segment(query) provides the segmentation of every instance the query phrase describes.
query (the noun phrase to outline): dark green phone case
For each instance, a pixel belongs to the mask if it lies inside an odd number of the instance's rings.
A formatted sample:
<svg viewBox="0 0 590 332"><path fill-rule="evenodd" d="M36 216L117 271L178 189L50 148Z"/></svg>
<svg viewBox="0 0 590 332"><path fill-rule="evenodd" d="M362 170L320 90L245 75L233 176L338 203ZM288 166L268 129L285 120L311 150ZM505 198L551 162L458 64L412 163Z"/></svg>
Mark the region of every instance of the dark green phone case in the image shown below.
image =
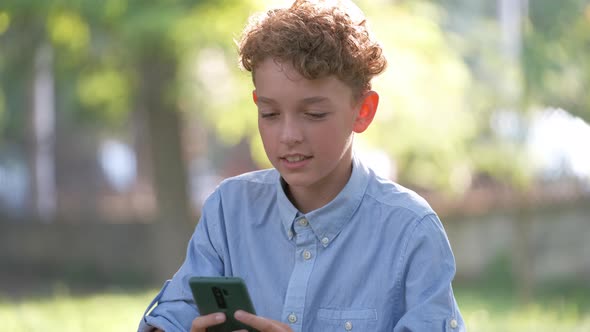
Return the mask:
<svg viewBox="0 0 590 332"><path fill-rule="evenodd" d="M243 329L254 332L258 331L241 323L234 318L234 312L240 309L255 314L255 311L246 286L243 280L237 277L190 277L189 284L191 289L197 306L201 315L204 315L217 312L222 312L226 314L226 321L224 323L207 329L208 332L231 332L237 330Z"/></svg>

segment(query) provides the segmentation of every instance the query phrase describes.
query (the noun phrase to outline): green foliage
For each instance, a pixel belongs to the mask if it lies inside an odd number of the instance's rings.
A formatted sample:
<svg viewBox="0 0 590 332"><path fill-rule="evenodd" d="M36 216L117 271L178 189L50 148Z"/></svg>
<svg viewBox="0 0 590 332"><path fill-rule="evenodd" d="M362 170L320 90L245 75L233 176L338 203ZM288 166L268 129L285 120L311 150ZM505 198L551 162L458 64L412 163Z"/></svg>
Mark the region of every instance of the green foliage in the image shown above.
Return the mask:
<svg viewBox="0 0 590 332"><path fill-rule="evenodd" d="M180 78L180 101L188 116L197 117L209 126L223 144L233 146L245 139L250 142L253 156L260 166L269 166L260 142L257 131L257 120L251 93L253 89L250 73L244 72L238 67L238 55L235 41L255 7L254 1L225 2L221 3L209 3L194 9L176 26L173 37L180 49L186 55L181 59Z"/></svg>
<svg viewBox="0 0 590 332"><path fill-rule="evenodd" d="M1 12L0 13L0 35L2 35L8 28L10 24L10 17L8 13L3 11Z"/></svg>
<svg viewBox="0 0 590 332"><path fill-rule="evenodd" d="M476 133L476 122L466 103L468 88L472 80L470 72L460 56L450 45L438 21L441 14L437 7L426 3L414 2L408 6L373 7L367 2L367 14L371 19L373 29L382 43L389 62L389 69L375 81L374 89L382 95L376 121L365 135L372 144L387 151L397 162L401 181L422 187L461 193L468 182L470 164L467 146Z"/></svg>
<svg viewBox="0 0 590 332"><path fill-rule="evenodd" d="M47 28L49 35L49 37L53 44L59 47L62 47L72 53L77 53L82 52L87 48L90 41L90 27L78 13L72 11L64 10L55 13L49 16L47 22Z"/></svg>
<svg viewBox="0 0 590 332"><path fill-rule="evenodd" d="M500 140L490 140L486 141L481 141L474 143L471 147L471 154L478 157L473 159L475 168L481 173L494 178L499 182L517 189L525 190L531 186L532 178L531 165L526 154L522 152L524 148L516 143L508 142Z"/></svg>
<svg viewBox="0 0 590 332"><path fill-rule="evenodd" d="M576 0L561 2L546 0L530 1L530 19L526 28L523 61L525 77L525 86L527 95L532 105L549 105L563 108L590 122L590 98L588 92L590 88L590 26L590 3L586 0Z"/></svg>
<svg viewBox="0 0 590 332"><path fill-rule="evenodd" d="M588 120L590 116L590 105L587 91L590 86L589 34L590 28L590 3L586 0L559 2L548 0L528 1L528 17L523 18L523 47L520 59L510 59L504 54L497 1L431 0L446 10L442 23L453 46L463 58L473 78L466 92L466 101L475 124L476 138L469 143L468 153L473 171L486 174L505 184L524 190L530 185L533 178L531 163L527 156L523 139L526 134L526 125L519 127L519 137L498 137L491 126L494 113L501 109L520 113L524 119L532 110L547 107L560 107Z"/></svg>
<svg viewBox="0 0 590 332"><path fill-rule="evenodd" d="M87 73L82 73L79 79L77 92L81 104L90 110L94 110L101 113L101 118L109 120L111 123L115 123L119 117L130 109L129 100L130 102L130 88L128 78L121 72L108 68L101 70L98 68Z"/></svg>
<svg viewBox="0 0 590 332"><path fill-rule="evenodd" d="M202 36L208 36L212 40L227 40L226 45L231 43L230 31L211 29L213 23L219 28L236 30L235 20L225 14L244 12L248 2L228 1L221 3L214 1L143 1L131 0L127 1L113 0L104 1L82 0L24 1L6 0L0 8L0 41L2 49L11 49L2 59L9 65L19 68L31 68L34 52L44 40L50 42L55 50L58 103L65 106L66 112L72 108L81 108L83 112L74 111L69 113L101 121L109 127L124 122L128 117L135 94L138 66L155 52L176 62L182 62L188 51L204 47ZM179 92L173 92L173 100L178 100ZM74 86L68 82L73 79L78 84ZM29 54L28 58L21 59L23 53Z"/></svg>

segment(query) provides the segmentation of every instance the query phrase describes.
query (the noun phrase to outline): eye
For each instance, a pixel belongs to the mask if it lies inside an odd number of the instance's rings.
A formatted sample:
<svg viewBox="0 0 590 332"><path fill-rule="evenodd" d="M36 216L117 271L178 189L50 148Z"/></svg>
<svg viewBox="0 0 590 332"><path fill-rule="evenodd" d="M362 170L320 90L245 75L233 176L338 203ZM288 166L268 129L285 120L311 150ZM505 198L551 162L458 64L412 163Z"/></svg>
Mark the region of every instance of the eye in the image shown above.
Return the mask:
<svg viewBox="0 0 590 332"><path fill-rule="evenodd" d="M275 118L280 114L277 112L260 112L259 114L261 118L266 119L270 119Z"/></svg>
<svg viewBox="0 0 590 332"><path fill-rule="evenodd" d="M306 112L305 115L310 118L319 120L325 118L328 113L322 112Z"/></svg>

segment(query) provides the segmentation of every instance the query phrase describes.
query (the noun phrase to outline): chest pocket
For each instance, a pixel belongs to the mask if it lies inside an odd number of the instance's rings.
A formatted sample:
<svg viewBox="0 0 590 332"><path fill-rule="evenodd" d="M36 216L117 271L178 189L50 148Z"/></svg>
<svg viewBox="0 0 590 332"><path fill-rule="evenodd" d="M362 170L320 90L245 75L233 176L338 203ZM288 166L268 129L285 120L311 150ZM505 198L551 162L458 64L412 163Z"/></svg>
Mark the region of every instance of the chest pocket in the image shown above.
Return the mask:
<svg viewBox="0 0 590 332"><path fill-rule="evenodd" d="M318 310L317 315L318 331L326 332L339 331L374 331L377 325L377 313L375 309L340 310L328 309L322 309L324 308Z"/></svg>

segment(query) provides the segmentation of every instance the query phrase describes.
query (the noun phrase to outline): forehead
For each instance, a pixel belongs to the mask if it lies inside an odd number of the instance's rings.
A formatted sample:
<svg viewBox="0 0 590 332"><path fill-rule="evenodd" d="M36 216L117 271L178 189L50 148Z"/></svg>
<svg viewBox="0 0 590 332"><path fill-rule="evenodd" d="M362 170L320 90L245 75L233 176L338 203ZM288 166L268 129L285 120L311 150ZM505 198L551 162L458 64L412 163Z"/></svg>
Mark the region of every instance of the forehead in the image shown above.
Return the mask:
<svg viewBox="0 0 590 332"><path fill-rule="evenodd" d="M321 96L331 99L339 99L352 100L352 89L343 82L334 76L330 76L311 80L307 79L297 72L290 63L266 59L258 65L254 71L253 76L256 91L259 96L276 99L304 99L317 96Z"/></svg>

